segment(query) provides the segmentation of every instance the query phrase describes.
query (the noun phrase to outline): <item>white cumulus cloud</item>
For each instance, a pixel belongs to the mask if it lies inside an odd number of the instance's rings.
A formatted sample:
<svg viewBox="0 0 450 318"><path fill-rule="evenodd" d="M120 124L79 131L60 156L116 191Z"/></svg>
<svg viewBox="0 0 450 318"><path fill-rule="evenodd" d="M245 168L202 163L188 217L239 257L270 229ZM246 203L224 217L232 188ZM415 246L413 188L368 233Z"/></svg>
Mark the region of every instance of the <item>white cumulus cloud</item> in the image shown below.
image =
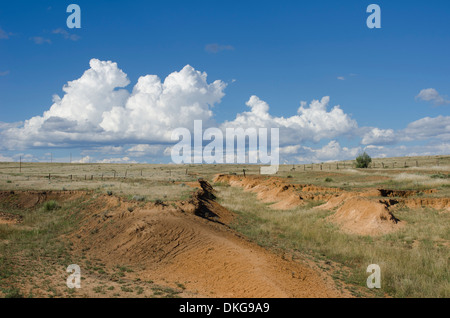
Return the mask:
<svg viewBox="0 0 450 318"><path fill-rule="evenodd" d="M429 89L422 89L418 95L416 97L417 100L427 101L431 101L432 102L436 105L441 105L450 104L450 100L447 100L446 97L440 95L436 89L432 88L427 88Z"/></svg>
<svg viewBox="0 0 450 318"><path fill-rule="evenodd" d="M397 137L393 129L385 129L373 128L363 136L361 143L365 145L372 144L372 145L383 144L391 144L396 142Z"/></svg>
<svg viewBox="0 0 450 318"><path fill-rule="evenodd" d="M345 135L350 135L357 127L357 123L338 106L334 106L331 110L327 110L330 99L327 95L320 100L313 100L307 108L303 101L297 111L297 114L290 117L274 117L269 112L269 105L257 96L251 96L250 100L245 104L252 110L238 114L234 120L229 122L225 122L221 127L240 127L244 128L255 127L276 128L280 128L280 144L286 144L301 143L305 141L310 141L317 142L323 139L331 139Z"/></svg>
<svg viewBox="0 0 450 318"><path fill-rule="evenodd" d="M313 163L344 160L353 159L362 151L362 147L356 147L350 148L346 147L342 147L339 142L335 140L331 140L329 143L320 148L302 147L299 149L298 154L295 158L297 162L304 163Z"/></svg>
<svg viewBox="0 0 450 318"><path fill-rule="evenodd" d="M162 141L166 142L170 140L172 130L179 127L191 128L195 119L203 120L205 126L212 123L212 108L224 95L225 83L218 80L208 84L206 73L202 73L187 65L181 71L171 73L163 82L155 75L141 76L131 93L125 88L130 82L126 74L113 62L92 59L88 70L78 79L69 82L62 88L65 94L61 97L56 95L53 98L53 105L42 115L26 120L22 126L4 129L2 133L3 146L9 149L33 147L47 147L94 144L101 143L129 143Z"/></svg>

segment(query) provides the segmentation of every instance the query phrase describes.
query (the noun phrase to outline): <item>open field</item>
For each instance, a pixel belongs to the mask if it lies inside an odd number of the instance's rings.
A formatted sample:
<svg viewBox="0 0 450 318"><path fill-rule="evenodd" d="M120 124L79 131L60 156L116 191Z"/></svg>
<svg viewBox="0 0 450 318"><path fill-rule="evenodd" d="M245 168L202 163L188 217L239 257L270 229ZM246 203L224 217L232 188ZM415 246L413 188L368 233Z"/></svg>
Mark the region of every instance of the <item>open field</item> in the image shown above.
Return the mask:
<svg viewBox="0 0 450 318"><path fill-rule="evenodd" d="M355 169L351 161L305 165L282 165L275 176L260 176L257 165L187 165L28 163L0 163L0 295L4 297L450 297L450 156L375 159L369 169ZM82 272L81 289L68 289L66 267L71 264L79 264ZM381 289L366 288L366 267L377 263L381 269Z"/></svg>

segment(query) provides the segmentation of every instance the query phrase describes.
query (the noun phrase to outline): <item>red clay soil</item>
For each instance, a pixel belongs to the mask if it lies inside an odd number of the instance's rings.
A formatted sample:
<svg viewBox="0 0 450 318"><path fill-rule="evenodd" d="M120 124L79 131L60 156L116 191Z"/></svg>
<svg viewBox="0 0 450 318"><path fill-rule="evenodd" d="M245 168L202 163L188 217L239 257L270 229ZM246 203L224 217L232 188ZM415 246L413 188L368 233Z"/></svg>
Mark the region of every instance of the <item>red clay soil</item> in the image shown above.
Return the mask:
<svg viewBox="0 0 450 318"><path fill-rule="evenodd" d="M328 218L331 221L341 226L341 229L347 232L363 235L377 235L384 234L395 231L402 225L388 209L388 208L385 204L363 197L356 196L346 199L335 213Z"/></svg>
<svg viewBox="0 0 450 318"><path fill-rule="evenodd" d="M428 207L450 211L450 198L444 198L422 197L418 198L413 196L436 193L435 189L420 191L409 190L367 189L360 192L343 190L338 188L330 188L311 185L291 184L285 179L274 177L250 176L245 177L234 175L217 174L214 178L214 182L228 183L232 186L242 187L246 191L254 192L261 201L272 203L270 207L276 209L291 209L314 200L327 201L315 209L336 210L334 214L328 217L329 221L339 225L342 230L349 233L364 235L381 235L397 230L405 224L395 217L390 209L394 205L413 208L422 207ZM382 197L389 199L380 199Z"/></svg>
<svg viewBox="0 0 450 318"><path fill-rule="evenodd" d="M311 201L327 201L343 191L341 189L335 188L320 187L313 185L291 184L282 178L272 177L249 176L247 177L232 175L219 174L214 177L213 182L229 183L232 186L243 187L244 191L248 191L256 193L258 199L267 203L272 203L271 208L279 210L287 210Z"/></svg>
<svg viewBox="0 0 450 318"><path fill-rule="evenodd" d="M183 282L187 289L195 292L195 297L243 297L248 298L271 297L336 297L340 295L333 287L324 282L318 273L301 263L285 260L246 240L230 229L226 224L232 220L233 214L215 202L212 188L207 182L200 182L201 189L193 199L179 203L175 206L147 204L143 207L137 207L132 213L126 209L134 204L114 197L101 196L97 200L104 210L99 214L113 221L114 225L103 227L105 222L88 221L93 219L91 212L86 213L86 225L73 236L83 238L82 246L90 246L88 253L93 257L98 258L107 263L122 263L141 266L143 270L141 274L141 279L161 280L175 282ZM100 212L96 206L93 211Z"/></svg>
<svg viewBox="0 0 450 318"><path fill-rule="evenodd" d="M0 211L0 224L15 224L20 223L22 218L20 216L9 213L4 212Z"/></svg>
<svg viewBox="0 0 450 318"><path fill-rule="evenodd" d="M56 199L60 202L86 196L86 205L82 212L83 217L80 228L66 237L72 241L74 258L83 254L89 259L99 260L108 266L125 265L133 267L137 276L143 281L148 280L163 284L181 282L186 288L186 292L189 297L236 297L255 298L272 297L276 298L293 297L339 297L343 295L335 289L334 284L304 263L297 260L287 260L249 241L231 229L226 225L235 217L232 213L214 201L214 189L206 182L202 181L198 184L200 189L192 199L171 204L132 201L113 196L76 192L72 193L52 192L18 192L14 194L7 192L0 192L0 199L22 208L35 206L49 199Z"/></svg>

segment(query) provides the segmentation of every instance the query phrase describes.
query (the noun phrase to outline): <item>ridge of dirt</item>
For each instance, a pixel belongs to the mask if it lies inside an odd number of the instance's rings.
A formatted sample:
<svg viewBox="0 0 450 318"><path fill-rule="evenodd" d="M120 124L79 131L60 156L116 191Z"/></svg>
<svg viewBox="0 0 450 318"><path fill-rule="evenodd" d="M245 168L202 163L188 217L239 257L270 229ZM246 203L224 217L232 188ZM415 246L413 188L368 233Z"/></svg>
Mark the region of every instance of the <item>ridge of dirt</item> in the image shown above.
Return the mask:
<svg viewBox="0 0 450 318"><path fill-rule="evenodd" d="M273 203L269 206L274 209L281 210L291 209L297 206L304 204L309 201L327 201L341 193L343 190L336 188L321 187L308 184L290 184L281 178L275 177L248 176L244 177L233 175L219 174L214 177L213 182L221 182L230 184L231 186L242 187L244 191L248 191L256 193L258 199L267 203Z"/></svg>
<svg viewBox="0 0 450 318"><path fill-rule="evenodd" d="M395 217L390 209L393 205L413 208L426 206L432 208L450 211L450 198L414 197L420 195L437 193L436 189L420 190L365 189L359 192L355 191L347 191L337 188L329 188L312 185L292 184L279 177L245 176L217 174L212 181L226 183L232 186L241 187L246 191L254 192L259 200L269 203L271 208L280 210L291 209L311 201L327 201L315 209L336 210L334 214L328 217L329 221L339 225L342 230L349 233L364 235L377 235L389 233L402 227L404 223ZM387 198L389 199L380 199L379 197Z"/></svg>
<svg viewBox="0 0 450 318"><path fill-rule="evenodd" d="M374 201L364 197L354 196L345 200L335 213L328 217L328 220L340 225L342 230L352 233L364 235L376 235L385 234L397 230L402 223L391 213L386 205L380 202Z"/></svg>
<svg viewBox="0 0 450 318"><path fill-rule="evenodd" d="M21 190L17 191L0 191L0 202L14 209L30 209L35 207L40 204L44 203L45 201L54 200L66 201L75 200L84 196L91 194L93 192L87 191L77 191L79 190L71 191L36 191Z"/></svg>
<svg viewBox="0 0 450 318"><path fill-rule="evenodd" d="M175 282L183 282L188 290L193 291L199 297L335 297L341 295L322 281L317 272L302 264L287 261L244 239L226 226L233 218L232 213L214 201L214 190L208 182L199 180L201 190L197 191L193 198L170 206L147 204L143 207L136 208L133 212L122 212L125 202L118 208L109 210L108 215L114 223L113 227L100 228L95 222L88 222L75 236L84 237L84 241L80 246L90 246L88 254L107 262L120 262L143 267L142 277ZM117 207L119 202L108 205ZM119 200L116 198L104 198L100 199ZM91 218L88 213L86 217Z"/></svg>
<svg viewBox="0 0 450 318"><path fill-rule="evenodd" d="M150 280L162 285L176 285L179 281L185 286L185 290L181 296L196 297L230 297L234 298L343 297L336 287L304 262L288 260L263 248L241 236L226 225L233 220L234 215L215 201L214 188L207 182L199 179L199 189L191 199L169 204L162 202L140 202L109 195L81 192L52 192L34 191L0 192L1 201L14 207L30 208L49 199L56 199L62 202L85 197L80 227L65 237L72 242L72 253L77 257L83 255L83 258L99 260L108 268L115 268L119 265L127 265L135 271L131 275L143 281Z"/></svg>
<svg viewBox="0 0 450 318"><path fill-rule="evenodd" d="M22 221L22 217L18 215L16 215L9 213L0 211L0 224L16 224L21 222Z"/></svg>

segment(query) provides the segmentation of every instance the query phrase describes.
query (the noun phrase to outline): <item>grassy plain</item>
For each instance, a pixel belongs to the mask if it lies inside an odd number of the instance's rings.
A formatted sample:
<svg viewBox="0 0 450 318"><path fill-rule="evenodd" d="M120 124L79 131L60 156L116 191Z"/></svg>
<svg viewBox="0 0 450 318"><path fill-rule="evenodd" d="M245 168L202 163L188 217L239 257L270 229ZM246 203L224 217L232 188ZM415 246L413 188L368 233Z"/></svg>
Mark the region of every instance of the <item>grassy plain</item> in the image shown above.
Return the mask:
<svg viewBox="0 0 450 318"><path fill-rule="evenodd" d="M365 236L345 233L325 219L335 210L318 210L313 208L322 202L311 202L306 205L283 211L274 210L266 203L259 201L254 193L245 192L240 188L218 183L213 185L217 192L218 202L238 215L231 227L262 246L277 253L305 260L332 276L338 288L347 289L355 296L368 297L450 297L450 214L446 211L429 208L401 208L394 211L396 217L406 222L406 226L396 232L380 236ZM125 198L169 203L189 199L196 189L192 185L201 177L211 182L215 174L258 175L260 170L258 165L182 165L118 164L16 163L0 163L0 190L15 191L55 190L59 191L88 190L95 194L108 194ZM84 201L44 202L32 210L13 209L7 202L0 202L1 212L16 216L22 220L18 225L0 224L0 293L7 297L35 297L33 285L45 286L47 297L71 297L72 290L62 292L54 288L52 272L58 272L62 279L66 275L64 266L71 263L71 245L64 237L81 226L79 213L88 202ZM281 165L277 177L282 177L291 183L309 184L350 190L371 189L419 190L436 189L429 197L450 198L450 156L423 157L374 159L371 169L355 169L352 161L298 165ZM100 277L92 284L93 293L110 297L126 297L139 295L177 297L184 289L146 283L124 270L105 269L100 260L86 259L88 269ZM367 276L366 269L369 264L379 264L382 271L382 289L369 291L365 286ZM142 291L149 288L154 292L149 294ZM134 278L125 281L123 277L130 276ZM30 279L37 275L39 280Z"/></svg>

